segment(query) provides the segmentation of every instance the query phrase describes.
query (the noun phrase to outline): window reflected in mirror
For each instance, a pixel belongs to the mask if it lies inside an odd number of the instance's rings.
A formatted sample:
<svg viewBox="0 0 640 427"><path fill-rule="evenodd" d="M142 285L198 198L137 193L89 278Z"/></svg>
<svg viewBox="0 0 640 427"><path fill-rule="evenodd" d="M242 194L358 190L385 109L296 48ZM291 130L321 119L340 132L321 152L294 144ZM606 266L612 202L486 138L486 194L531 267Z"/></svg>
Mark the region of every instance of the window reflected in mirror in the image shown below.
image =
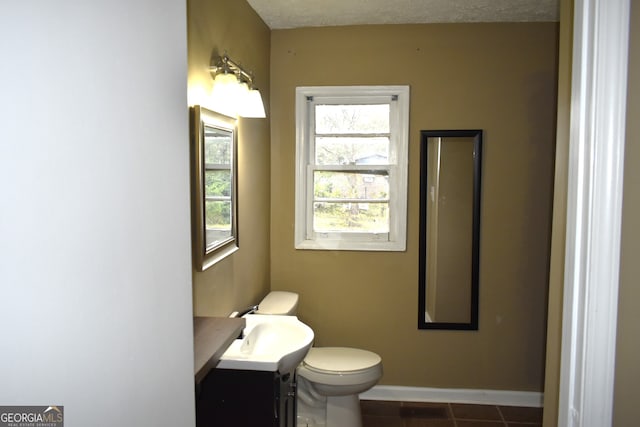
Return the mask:
<svg viewBox="0 0 640 427"><path fill-rule="evenodd" d="M193 106L191 112L192 194L193 256L196 269L202 271L238 249L237 210L237 136L235 119L222 115L199 106Z"/></svg>
<svg viewBox="0 0 640 427"><path fill-rule="evenodd" d="M204 125L204 160L203 164L204 172L205 232L206 237L205 250L211 250L223 243L232 236L232 179L233 175L232 164L233 136L231 132L207 125Z"/></svg>
<svg viewBox="0 0 640 427"><path fill-rule="evenodd" d="M454 131L422 131L421 136L420 253L419 290L419 329L465 329L474 330L478 328L478 279L480 200L480 179L482 130L458 130Z"/></svg>

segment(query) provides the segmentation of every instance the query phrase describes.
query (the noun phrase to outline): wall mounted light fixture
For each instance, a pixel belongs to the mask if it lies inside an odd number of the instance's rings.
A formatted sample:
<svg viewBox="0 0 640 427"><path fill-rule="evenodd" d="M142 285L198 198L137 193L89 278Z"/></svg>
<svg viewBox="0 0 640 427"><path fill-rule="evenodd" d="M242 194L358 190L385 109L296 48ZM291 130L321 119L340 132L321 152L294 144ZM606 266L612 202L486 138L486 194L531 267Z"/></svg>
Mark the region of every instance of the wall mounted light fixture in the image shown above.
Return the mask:
<svg viewBox="0 0 640 427"><path fill-rule="evenodd" d="M212 100L212 109L229 116L234 117L238 116L250 118L265 118L266 115L261 95L258 89L254 86L252 73L246 71L225 54L222 56L212 58L210 69L211 74L214 80L212 92L211 96Z"/></svg>

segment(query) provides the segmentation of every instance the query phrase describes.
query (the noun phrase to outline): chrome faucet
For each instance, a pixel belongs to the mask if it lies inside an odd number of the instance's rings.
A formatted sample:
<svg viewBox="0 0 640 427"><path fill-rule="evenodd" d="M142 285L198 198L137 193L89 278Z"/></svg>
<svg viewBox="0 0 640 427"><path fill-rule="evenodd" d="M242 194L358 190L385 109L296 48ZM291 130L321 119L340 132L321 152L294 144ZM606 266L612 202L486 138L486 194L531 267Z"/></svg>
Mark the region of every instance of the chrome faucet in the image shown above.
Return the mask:
<svg viewBox="0 0 640 427"><path fill-rule="evenodd" d="M250 306L245 309L238 312L236 312L235 316L232 317L241 317L247 314L251 314L255 313L258 309L259 306L257 305L252 305L254 306Z"/></svg>

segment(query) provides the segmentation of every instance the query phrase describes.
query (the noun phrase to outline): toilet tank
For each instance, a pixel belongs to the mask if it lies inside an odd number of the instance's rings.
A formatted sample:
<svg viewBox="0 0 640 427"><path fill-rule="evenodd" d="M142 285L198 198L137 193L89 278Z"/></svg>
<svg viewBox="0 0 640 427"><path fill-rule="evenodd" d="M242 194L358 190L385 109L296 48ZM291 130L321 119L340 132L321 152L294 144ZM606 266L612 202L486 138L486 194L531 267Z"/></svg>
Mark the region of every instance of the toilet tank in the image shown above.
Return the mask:
<svg viewBox="0 0 640 427"><path fill-rule="evenodd" d="M258 314L285 315L294 315L297 313L298 299L298 294L293 292L281 291L272 291L259 303L258 308L255 313Z"/></svg>

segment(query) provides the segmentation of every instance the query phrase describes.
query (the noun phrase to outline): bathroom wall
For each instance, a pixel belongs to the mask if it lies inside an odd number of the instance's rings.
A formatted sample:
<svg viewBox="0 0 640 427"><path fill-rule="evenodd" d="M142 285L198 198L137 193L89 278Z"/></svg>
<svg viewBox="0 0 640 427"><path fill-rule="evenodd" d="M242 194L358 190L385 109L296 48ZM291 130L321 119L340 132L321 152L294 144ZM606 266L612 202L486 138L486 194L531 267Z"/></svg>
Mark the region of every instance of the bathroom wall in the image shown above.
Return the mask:
<svg viewBox="0 0 640 427"><path fill-rule="evenodd" d="M315 329L317 345L352 345L377 351L384 358L385 373L381 383L388 385L542 391L543 385L547 285L548 279L556 104L558 25L551 23L531 24L454 24L334 27L272 31L271 48L271 213L271 289L300 292L300 317ZM406 252L383 253L335 251L294 250L294 173L295 158L294 87L305 85L376 85L380 84L409 84L411 88L408 242ZM480 330L475 332L417 330L419 178L419 132L423 129L473 129L485 129L481 223L480 296Z"/></svg>
<svg viewBox="0 0 640 427"><path fill-rule="evenodd" d="M186 109L186 4L177 0L116 0L89 2L85 0L2 2L0 9L0 157L0 405L63 405L66 426L194 426L193 335L189 226L188 115Z"/></svg>
<svg viewBox="0 0 640 427"><path fill-rule="evenodd" d="M637 424L640 417L637 395L637 386L640 382L640 370L637 365L640 358L640 315L638 309L638 301L640 301L640 288L638 284L640 269L638 258L640 251L640 188L638 184L638 171L640 167L640 125L637 119L640 115L640 3L631 1L631 7L627 107L627 115L622 230L618 323L614 405L614 427L623 427Z"/></svg>
<svg viewBox="0 0 640 427"><path fill-rule="evenodd" d="M240 119L238 130L238 202L239 251L203 272L194 272L193 297L194 315L227 315L234 310L254 304L268 292L269 287L270 155L269 118L263 119ZM187 4L188 10L188 83L189 105L200 104L206 107L212 84L211 76L208 70L212 54L219 55L226 53L245 68L254 72L256 85L261 92L269 116L269 79L270 31L245 0L189 0Z"/></svg>

